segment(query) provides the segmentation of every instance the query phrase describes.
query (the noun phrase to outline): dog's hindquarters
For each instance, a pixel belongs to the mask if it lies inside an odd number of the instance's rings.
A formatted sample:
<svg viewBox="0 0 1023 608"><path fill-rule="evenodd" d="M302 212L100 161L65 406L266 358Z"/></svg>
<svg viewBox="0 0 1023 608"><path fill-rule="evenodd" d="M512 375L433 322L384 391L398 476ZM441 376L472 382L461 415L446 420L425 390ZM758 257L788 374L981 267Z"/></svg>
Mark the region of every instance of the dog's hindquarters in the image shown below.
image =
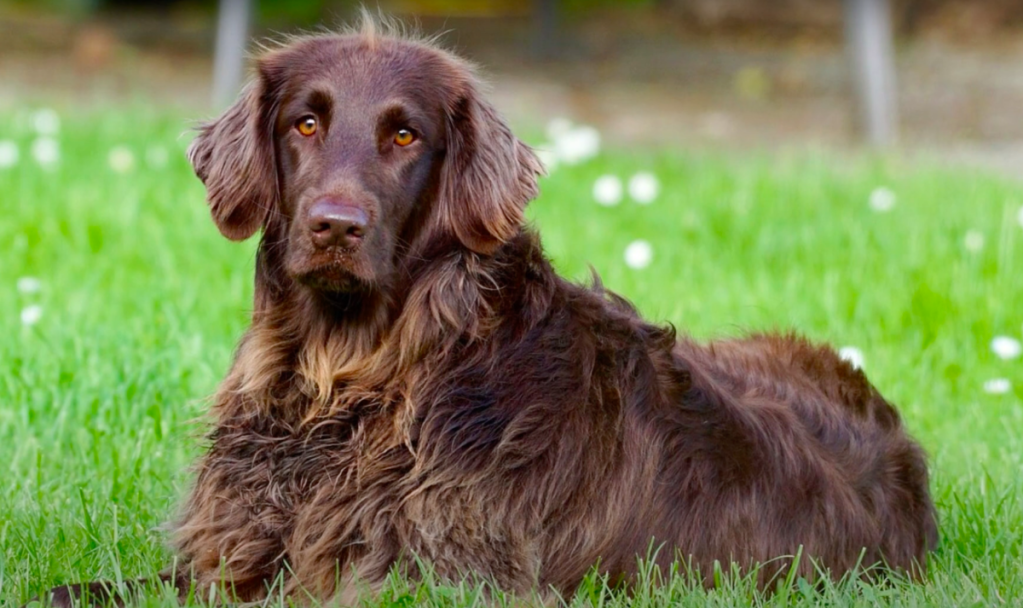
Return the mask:
<svg viewBox="0 0 1023 608"><path fill-rule="evenodd" d="M921 448L906 435L895 409L886 402L862 374L829 349L792 336L765 335L702 346L681 341L674 352L678 364L690 370L692 385L680 408L678 445L668 444L666 474L686 481L674 495L673 524L680 549L704 569L715 561L737 561L744 569L759 561L773 560L761 570L761 583L786 572L788 560L775 558L801 553L838 576L853 568L881 564L917 575L922 574L926 552L937 544L936 517L929 495L926 462ZM815 577L814 564L804 559L798 574Z"/></svg>

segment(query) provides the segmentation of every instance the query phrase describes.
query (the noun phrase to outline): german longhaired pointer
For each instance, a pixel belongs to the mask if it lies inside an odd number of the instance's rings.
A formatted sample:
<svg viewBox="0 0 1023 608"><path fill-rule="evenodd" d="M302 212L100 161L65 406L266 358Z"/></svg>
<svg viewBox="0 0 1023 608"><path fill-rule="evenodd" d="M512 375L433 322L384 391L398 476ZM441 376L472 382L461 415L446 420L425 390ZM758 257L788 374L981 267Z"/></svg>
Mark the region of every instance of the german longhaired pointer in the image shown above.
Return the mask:
<svg viewBox="0 0 1023 608"><path fill-rule="evenodd" d="M259 58L257 77L221 117L202 126L188 157L207 189L212 218L225 237L240 241L260 232L252 320L214 402L208 449L197 464L197 480L171 530L176 573L162 578L206 597L214 584L239 601L261 600L272 585L296 601L353 601L363 589L378 589L393 568L414 580L425 563L444 581L476 576L515 594L571 594L594 566L616 584L635 580L639 559L650 556L661 569L678 559L710 585L716 562L751 572L765 588L792 572L813 579L877 564L918 577L938 537L924 454L905 432L896 411L860 372L827 347L794 336L769 334L700 344L642 320L628 302L599 286L579 286L558 276L522 216L544 167L485 99L471 65L428 42L412 40L370 24L355 33L302 37ZM110 600L105 584L58 587L49 597L59 605L85 594Z"/></svg>

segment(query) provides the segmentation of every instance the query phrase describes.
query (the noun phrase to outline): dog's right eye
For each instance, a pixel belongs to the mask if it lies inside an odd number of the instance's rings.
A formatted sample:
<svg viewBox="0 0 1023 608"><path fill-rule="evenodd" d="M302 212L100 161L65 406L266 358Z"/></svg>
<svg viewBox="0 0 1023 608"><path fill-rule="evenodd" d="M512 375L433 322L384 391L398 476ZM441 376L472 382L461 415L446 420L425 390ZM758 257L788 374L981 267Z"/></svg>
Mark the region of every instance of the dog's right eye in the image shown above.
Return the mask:
<svg viewBox="0 0 1023 608"><path fill-rule="evenodd" d="M312 116L305 116L297 121L296 128L300 134L307 137L316 134L318 124L316 118Z"/></svg>
<svg viewBox="0 0 1023 608"><path fill-rule="evenodd" d="M416 137L414 132L406 128L402 128L396 132L393 140L395 144L401 147L406 147L415 141Z"/></svg>

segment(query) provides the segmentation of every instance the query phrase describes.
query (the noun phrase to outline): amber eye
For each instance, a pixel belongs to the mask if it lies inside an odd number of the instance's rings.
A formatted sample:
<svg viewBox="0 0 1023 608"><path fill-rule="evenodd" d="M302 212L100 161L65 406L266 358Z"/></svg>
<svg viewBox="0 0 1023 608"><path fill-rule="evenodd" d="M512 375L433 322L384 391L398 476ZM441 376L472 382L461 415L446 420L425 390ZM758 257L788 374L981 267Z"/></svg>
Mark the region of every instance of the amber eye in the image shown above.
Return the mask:
<svg viewBox="0 0 1023 608"><path fill-rule="evenodd" d="M416 138L414 134L411 130L403 128L397 131L393 140L396 145L403 147L410 145Z"/></svg>
<svg viewBox="0 0 1023 608"><path fill-rule="evenodd" d="M296 124L296 129L304 136L311 136L316 133L318 124L316 118L312 116L307 116L300 119Z"/></svg>

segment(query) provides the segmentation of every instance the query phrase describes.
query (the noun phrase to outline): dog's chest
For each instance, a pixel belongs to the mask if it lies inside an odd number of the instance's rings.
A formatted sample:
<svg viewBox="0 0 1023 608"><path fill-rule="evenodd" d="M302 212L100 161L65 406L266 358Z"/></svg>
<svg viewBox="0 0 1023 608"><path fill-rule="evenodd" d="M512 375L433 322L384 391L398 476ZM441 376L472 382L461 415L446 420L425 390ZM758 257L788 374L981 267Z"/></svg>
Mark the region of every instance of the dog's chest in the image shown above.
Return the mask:
<svg viewBox="0 0 1023 608"><path fill-rule="evenodd" d="M382 482L378 468L387 463L391 474L387 483L396 487L402 472L411 469L412 461L405 446L394 445L392 417L380 411L367 414L345 414L321 421L292 426L270 419L240 427L223 427L217 432L208 462L225 473L218 478L230 480L239 507L243 507L250 524L260 536L276 538L284 554L294 542L292 537L311 521L325 516L328 510L335 516L350 510L350 517L355 515L352 504L368 486L379 486Z"/></svg>

